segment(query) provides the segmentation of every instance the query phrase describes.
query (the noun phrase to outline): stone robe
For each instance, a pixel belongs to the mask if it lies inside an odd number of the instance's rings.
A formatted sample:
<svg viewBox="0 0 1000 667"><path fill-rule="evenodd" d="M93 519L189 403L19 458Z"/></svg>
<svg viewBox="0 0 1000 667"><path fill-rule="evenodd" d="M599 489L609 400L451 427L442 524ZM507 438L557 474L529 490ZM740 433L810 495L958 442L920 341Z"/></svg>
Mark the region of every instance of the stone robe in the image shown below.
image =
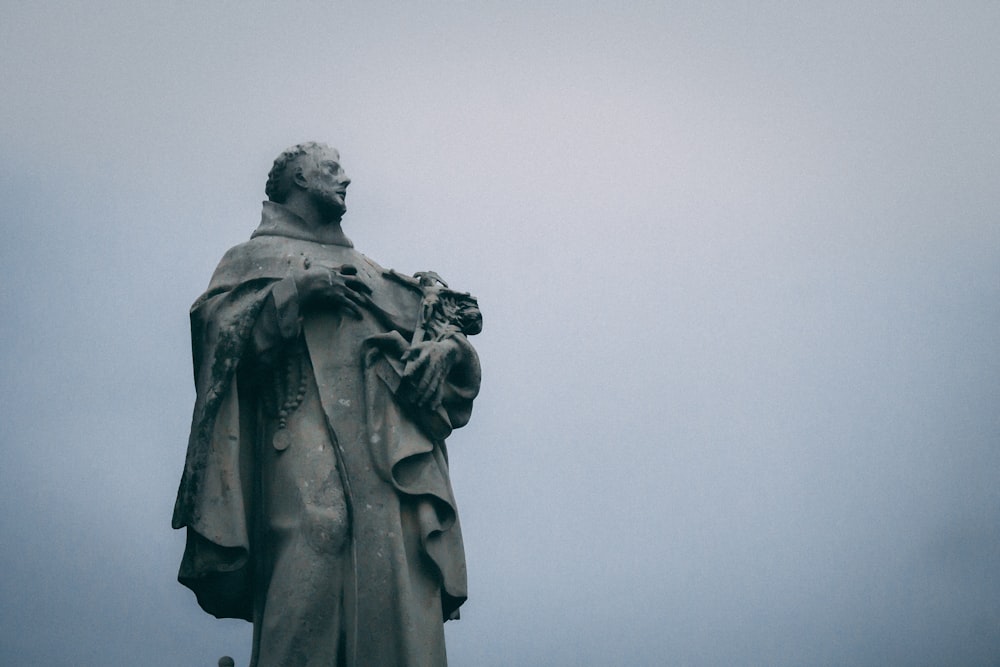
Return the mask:
<svg viewBox="0 0 1000 667"><path fill-rule="evenodd" d="M412 338L424 291L417 281L383 269L353 249L308 229L302 220L279 205L265 201L263 221L251 240L230 250L218 266L207 292L191 307L192 344L197 395L185 466L172 525L187 528L187 543L178 579L195 591L200 605L213 615L254 621L254 666L445 666L443 620L454 618L466 595L466 572L460 527L449 479L444 437L468 421L480 380L477 356L463 334L452 334L463 352L446 381L441 409L430 412L410 406L400 388L401 356ZM359 320L342 310L302 309L290 270L311 266L338 270L367 284L372 295Z"/></svg>

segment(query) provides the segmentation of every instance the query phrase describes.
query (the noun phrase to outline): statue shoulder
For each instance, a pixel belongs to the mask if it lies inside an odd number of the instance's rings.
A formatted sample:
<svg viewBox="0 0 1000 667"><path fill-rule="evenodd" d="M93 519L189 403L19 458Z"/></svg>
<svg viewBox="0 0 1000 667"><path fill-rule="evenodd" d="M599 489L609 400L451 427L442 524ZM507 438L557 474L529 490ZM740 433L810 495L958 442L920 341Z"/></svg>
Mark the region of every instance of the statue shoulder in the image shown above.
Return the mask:
<svg viewBox="0 0 1000 667"><path fill-rule="evenodd" d="M237 283L258 278L268 278L279 279L286 275L289 269L296 261L301 262L307 255L295 240L277 236L258 236L235 246L227 251L218 265L213 282L218 278Z"/></svg>

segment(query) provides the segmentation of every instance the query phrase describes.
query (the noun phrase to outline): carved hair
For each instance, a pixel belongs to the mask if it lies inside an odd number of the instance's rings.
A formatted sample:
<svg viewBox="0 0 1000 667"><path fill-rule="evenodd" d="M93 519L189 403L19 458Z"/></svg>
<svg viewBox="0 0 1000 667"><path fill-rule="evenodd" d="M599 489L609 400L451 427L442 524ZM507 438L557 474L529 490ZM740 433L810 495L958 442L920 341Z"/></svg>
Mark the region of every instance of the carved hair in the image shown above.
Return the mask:
<svg viewBox="0 0 1000 667"><path fill-rule="evenodd" d="M270 201L283 204L289 194L289 183L286 177L286 171L289 165L293 163L300 157L321 150L331 150L327 144L316 142L306 142L286 149L276 158L269 173L264 192Z"/></svg>

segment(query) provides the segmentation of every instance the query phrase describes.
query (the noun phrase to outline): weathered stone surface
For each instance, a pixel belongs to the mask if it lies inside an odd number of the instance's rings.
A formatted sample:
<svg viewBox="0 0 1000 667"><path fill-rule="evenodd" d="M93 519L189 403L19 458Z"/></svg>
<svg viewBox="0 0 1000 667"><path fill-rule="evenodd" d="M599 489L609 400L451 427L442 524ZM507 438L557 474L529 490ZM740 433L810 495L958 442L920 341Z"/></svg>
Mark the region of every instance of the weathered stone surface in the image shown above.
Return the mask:
<svg viewBox="0 0 1000 667"><path fill-rule="evenodd" d="M221 261L205 294L191 307L191 328L197 395L186 462L172 524L187 531L187 544L178 579L194 590L203 609L217 616L242 618L254 622L253 666L356 665L436 666L446 664L442 621L455 617L466 596L466 569L459 521L449 478L445 437L468 422L481 379L478 359L466 336L480 332L483 323L474 297L451 289L433 272L420 272L412 278L381 267L355 250L341 228L348 183L336 150L312 142L287 149L275 162L267 182L262 222L249 241L230 250Z"/></svg>

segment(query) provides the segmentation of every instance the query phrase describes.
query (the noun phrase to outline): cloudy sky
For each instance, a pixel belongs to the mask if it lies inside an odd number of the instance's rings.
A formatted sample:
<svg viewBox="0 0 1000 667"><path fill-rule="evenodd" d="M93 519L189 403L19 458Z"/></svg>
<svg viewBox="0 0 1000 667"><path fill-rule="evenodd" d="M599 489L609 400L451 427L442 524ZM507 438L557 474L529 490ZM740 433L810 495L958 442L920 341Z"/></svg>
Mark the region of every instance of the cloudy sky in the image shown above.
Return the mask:
<svg viewBox="0 0 1000 667"><path fill-rule="evenodd" d="M184 537L168 527L194 399L187 314L222 254L256 227L269 163L287 145L314 139L337 145L353 182L345 228L363 253L403 272L431 269L480 298L486 329L476 340L486 375L473 422L449 441L466 541L472 597L447 632L452 665L479 667L601 665L986 665L1000 661L1000 446L1000 6L995 2L484 2L441 0L411 3L183 2L7 2L0 28L0 181L5 279L1 288L0 664L208 666L226 652L247 665L250 626L207 617L175 579Z"/></svg>

